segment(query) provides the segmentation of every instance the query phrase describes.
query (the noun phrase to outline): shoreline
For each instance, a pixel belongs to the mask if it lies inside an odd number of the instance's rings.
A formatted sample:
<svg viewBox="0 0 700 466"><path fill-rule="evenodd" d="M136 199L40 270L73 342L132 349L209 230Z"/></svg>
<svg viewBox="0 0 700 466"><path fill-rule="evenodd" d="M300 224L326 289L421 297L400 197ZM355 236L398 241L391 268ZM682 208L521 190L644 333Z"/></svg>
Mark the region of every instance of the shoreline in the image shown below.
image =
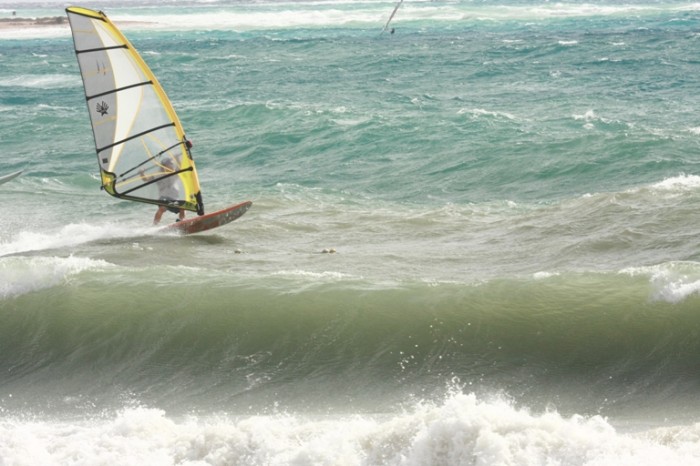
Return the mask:
<svg viewBox="0 0 700 466"><path fill-rule="evenodd" d="M0 18L0 29L9 29L33 27L56 26L63 25L67 25L68 23L67 17L61 16L55 16L51 17L29 18L12 17L14 18Z"/></svg>
<svg viewBox="0 0 700 466"><path fill-rule="evenodd" d="M41 28L45 27L66 26L66 28L69 24L66 16L52 16L50 17L28 18L15 17L9 18L0 18L0 30L32 28ZM126 26L138 24L150 24L146 21L118 21L114 22L119 26Z"/></svg>

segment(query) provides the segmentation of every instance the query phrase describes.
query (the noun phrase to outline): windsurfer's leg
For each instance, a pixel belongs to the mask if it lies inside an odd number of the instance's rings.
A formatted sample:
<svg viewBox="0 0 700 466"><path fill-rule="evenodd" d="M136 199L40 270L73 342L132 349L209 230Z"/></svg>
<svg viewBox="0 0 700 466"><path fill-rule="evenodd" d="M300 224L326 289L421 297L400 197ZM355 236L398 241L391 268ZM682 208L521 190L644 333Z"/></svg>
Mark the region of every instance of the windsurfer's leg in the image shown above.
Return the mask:
<svg viewBox="0 0 700 466"><path fill-rule="evenodd" d="M153 224L155 225L159 224L160 221L162 216L166 209L164 206L159 206L159 207L154 217Z"/></svg>
<svg viewBox="0 0 700 466"><path fill-rule="evenodd" d="M179 212L178 217L179 215L179 220L184 220L185 218L185 211L184 209L180 209Z"/></svg>

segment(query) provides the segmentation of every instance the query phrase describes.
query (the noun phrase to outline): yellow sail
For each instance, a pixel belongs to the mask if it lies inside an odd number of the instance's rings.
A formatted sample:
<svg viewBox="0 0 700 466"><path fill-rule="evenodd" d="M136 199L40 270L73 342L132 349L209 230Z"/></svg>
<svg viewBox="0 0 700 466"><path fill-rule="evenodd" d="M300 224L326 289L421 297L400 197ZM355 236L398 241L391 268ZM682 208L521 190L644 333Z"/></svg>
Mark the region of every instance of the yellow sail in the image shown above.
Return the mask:
<svg viewBox="0 0 700 466"><path fill-rule="evenodd" d="M204 214L201 192L189 141L167 96L155 76L133 46L104 13L80 7L68 7L66 11L70 24L92 126L103 188L110 194L119 198L185 209Z"/></svg>

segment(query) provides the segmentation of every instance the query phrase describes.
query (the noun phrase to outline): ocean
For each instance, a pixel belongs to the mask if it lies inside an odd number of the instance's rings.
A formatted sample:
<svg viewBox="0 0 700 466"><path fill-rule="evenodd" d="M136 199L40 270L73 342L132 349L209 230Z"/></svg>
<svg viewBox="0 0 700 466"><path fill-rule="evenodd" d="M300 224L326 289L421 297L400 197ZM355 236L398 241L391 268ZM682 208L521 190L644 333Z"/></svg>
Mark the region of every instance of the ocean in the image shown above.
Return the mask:
<svg viewBox="0 0 700 466"><path fill-rule="evenodd" d="M207 213L250 199L254 205L243 217L224 227L188 237L162 233L151 225L155 206L116 199L101 191L93 138L71 36L61 1L0 1L0 176L22 169L24 174L0 187L0 465L700 465L700 115L700 6L697 2L657 0L558 2L531 0L404 0L386 31L382 31L396 2L380 0L326 1L129 0L97 1L82 6L104 10L137 48L165 88L191 141ZM7 26L13 18L45 18L42 26Z"/></svg>

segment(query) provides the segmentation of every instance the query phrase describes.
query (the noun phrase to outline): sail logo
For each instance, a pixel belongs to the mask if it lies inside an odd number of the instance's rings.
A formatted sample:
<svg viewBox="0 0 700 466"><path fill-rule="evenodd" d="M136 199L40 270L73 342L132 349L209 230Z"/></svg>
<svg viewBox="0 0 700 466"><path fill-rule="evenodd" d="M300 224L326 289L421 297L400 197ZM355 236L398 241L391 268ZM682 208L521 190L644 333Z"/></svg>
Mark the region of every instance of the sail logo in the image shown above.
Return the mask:
<svg viewBox="0 0 700 466"><path fill-rule="evenodd" d="M97 112L102 116L104 116L108 114L109 105L105 102L103 101L99 103L98 103L96 107Z"/></svg>

